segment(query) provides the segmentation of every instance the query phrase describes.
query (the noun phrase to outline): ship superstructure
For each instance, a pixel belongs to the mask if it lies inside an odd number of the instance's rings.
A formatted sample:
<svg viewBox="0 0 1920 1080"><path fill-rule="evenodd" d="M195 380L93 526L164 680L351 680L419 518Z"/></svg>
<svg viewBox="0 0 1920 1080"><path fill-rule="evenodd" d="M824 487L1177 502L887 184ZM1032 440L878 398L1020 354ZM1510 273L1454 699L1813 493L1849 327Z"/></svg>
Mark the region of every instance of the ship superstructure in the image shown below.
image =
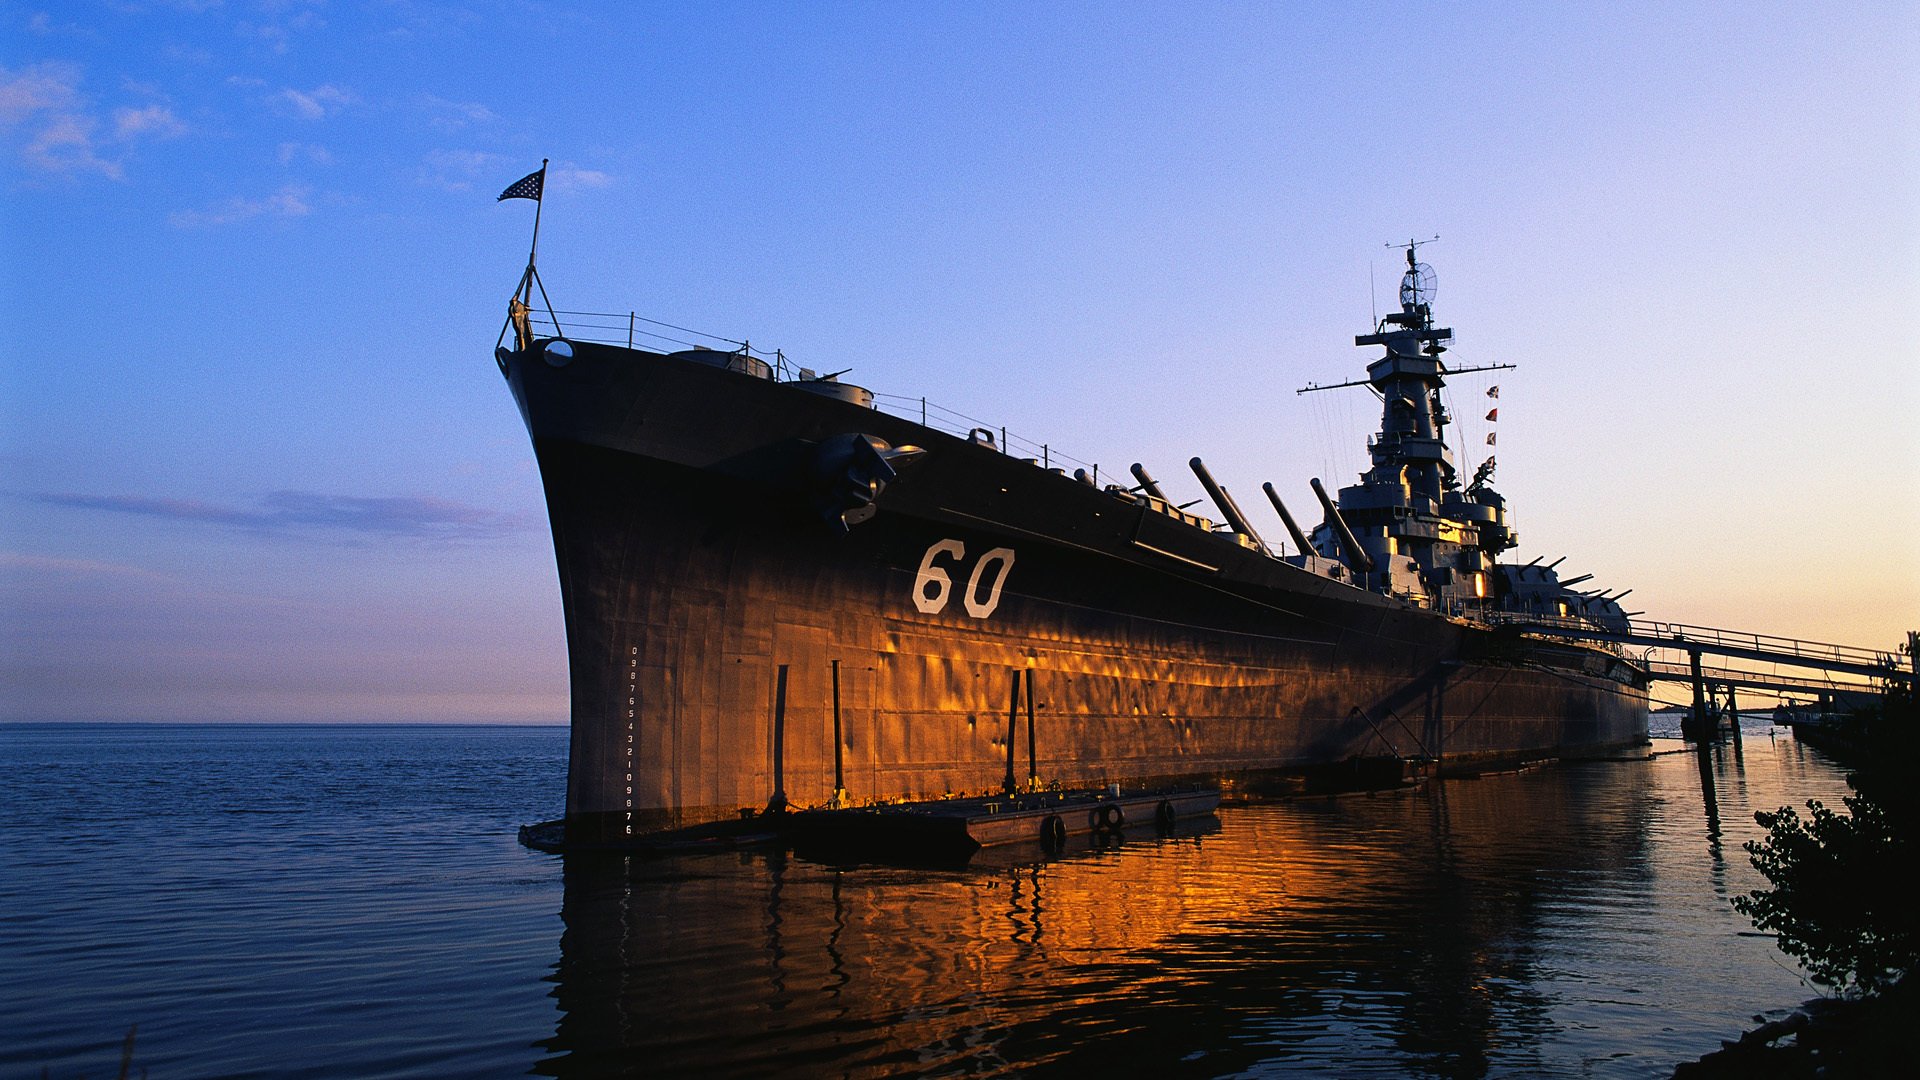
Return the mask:
<svg viewBox="0 0 1920 1080"><path fill-rule="evenodd" d="M1313 552L1346 565L1356 584L1444 612L1476 619L1505 611L1610 627L1624 626L1627 618L1617 601L1625 595L1575 591L1585 577L1562 582L1553 563L1499 564L1498 556L1518 546L1518 535L1507 519L1506 500L1491 486L1495 459L1486 458L1463 488L1446 431L1453 420L1442 397L1447 376L1512 368L1508 363L1453 369L1444 361L1453 330L1435 324L1432 307L1436 283L1431 268L1415 259L1419 241L1409 241L1399 293L1400 309L1381 318L1372 332L1356 336L1355 346L1381 346L1385 353L1369 364L1364 381L1303 388L1302 393L1353 386L1369 386L1382 403L1381 429L1367 442L1371 464L1356 484L1340 488L1334 500L1314 481L1326 516L1305 540Z"/></svg>

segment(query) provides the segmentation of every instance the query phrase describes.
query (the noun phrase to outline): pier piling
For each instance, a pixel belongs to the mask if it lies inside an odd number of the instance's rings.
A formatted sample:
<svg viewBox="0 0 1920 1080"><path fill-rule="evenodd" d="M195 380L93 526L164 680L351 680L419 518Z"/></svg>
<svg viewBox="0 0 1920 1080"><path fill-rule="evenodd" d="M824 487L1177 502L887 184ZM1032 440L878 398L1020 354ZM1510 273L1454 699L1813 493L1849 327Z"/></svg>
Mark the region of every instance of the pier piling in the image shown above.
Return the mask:
<svg viewBox="0 0 1920 1080"><path fill-rule="evenodd" d="M1020 701L1021 679L1021 669L1014 667L1011 687L1007 739L1006 769L1003 786L1006 793L1011 794L1017 791L1015 775L1015 744Z"/></svg>
<svg viewBox="0 0 1920 1080"><path fill-rule="evenodd" d="M1706 697L1706 687L1702 672L1700 650L1691 648L1688 652L1693 692L1693 702L1690 715L1683 725L1683 736L1702 742L1709 740L1714 733L1714 727L1709 716L1709 709Z"/></svg>
<svg viewBox="0 0 1920 1080"><path fill-rule="evenodd" d="M1034 690L1035 672L1029 669L1025 682L1027 725L1027 741L1029 768L1028 790L1038 790L1034 708Z"/></svg>
<svg viewBox="0 0 1920 1080"><path fill-rule="evenodd" d="M767 805L767 814L784 813L789 806L783 783L784 721L789 665L782 664L777 667L776 693L774 714L773 753L773 793Z"/></svg>
<svg viewBox="0 0 1920 1080"><path fill-rule="evenodd" d="M832 659L830 663L831 672L834 767L834 785L830 805L836 808L845 807L850 803L844 780L842 720L840 686L840 659Z"/></svg>

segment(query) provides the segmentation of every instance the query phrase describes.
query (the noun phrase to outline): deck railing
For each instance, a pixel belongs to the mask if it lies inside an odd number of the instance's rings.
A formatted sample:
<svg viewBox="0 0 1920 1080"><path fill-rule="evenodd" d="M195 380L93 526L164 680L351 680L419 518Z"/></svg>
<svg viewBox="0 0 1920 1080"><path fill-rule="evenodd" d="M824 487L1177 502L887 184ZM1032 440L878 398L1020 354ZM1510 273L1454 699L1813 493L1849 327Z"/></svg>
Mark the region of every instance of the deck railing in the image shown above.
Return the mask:
<svg viewBox="0 0 1920 1080"><path fill-rule="evenodd" d="M801 369L779 349L770 352L753 347L749 342L708 333L628 313L602 313L540 309L529 310L528 316L535 337L556 336L578 341L648 349L705 349L749 355L770 365L776 381L798 381ZM1100 465L1065 453L1045 441L1036 441L985 420L930 402L926 397L874 393L876 409L955 436L985 442L1007 454L1032 461L1047 469L1084 469L1097 487L1100 481Z"/></svg>

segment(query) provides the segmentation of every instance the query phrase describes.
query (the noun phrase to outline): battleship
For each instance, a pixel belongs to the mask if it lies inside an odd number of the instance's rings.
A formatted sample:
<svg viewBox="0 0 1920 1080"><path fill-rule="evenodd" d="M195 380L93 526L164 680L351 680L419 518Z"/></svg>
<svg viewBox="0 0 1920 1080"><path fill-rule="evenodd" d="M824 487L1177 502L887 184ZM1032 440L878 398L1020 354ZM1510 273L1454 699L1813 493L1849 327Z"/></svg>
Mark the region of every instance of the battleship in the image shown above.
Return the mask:
<svg viewBox="0 0 1920 1080"><path fill-rule="evenodd" d="M495 353L532 440L548 507L566 626L572 711L564 836L570 844L609 844L785 807L854 806L988 793L1014 787L1113 791L1198 783L1256 792L1330 783L1399 783L1414 775L1487 771L1549 760L1620 755L1647 744L1648 671L1620 650L1501 625L1522 615L1604 627L1625 621L1614 594L1577 589L1549 564L1500 560L1518 541L1487 464L1463 485L1446 434L1447 330L1433 322L1431 273L1409 247L1399 306L1355 342L1381 351L1350 386L1370 386L1383 406L1366 473L1334 494L1312 480L1321 520L1303 531L1271 484L1265 490L1293 545L1271 546L1198 457L1189 462L1218 519L1176 504L1142 464L1125 485L1016 452L991 428L959 431L876 408L872 391L747 348L650 349L634 345L629 315L611 335L552 308L530 258Z"/></svg>

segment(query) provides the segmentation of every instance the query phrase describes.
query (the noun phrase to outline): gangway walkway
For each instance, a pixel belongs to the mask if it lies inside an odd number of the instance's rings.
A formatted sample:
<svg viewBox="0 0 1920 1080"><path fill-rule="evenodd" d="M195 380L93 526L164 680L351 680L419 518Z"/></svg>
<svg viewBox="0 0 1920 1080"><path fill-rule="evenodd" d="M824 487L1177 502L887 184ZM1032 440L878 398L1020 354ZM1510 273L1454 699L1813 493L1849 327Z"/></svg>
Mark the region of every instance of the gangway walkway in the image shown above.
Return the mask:
<svg viewBox="0 0 1920 1080"><path fill-rule="evenodd" d="M1861 692L1875 689L1872 684L1849 677L1835 678L1813 674L1797 675L1723 667L1703 666L1700 670L1701 677L1711 686L1761 690L1777 694L1833 695L1837 692ZM1692 664L1669 661L1648 661L1646 667L1652 680L1687 683L1693 680Z"/></svg>
<svg viewBox="0 0 1920 1080"><path fill-rule="evenodd" d="M1586 620L1497 611L1484 616L1488 622L1526 632L1571 639L1611 642L1654 650L1672 650L1688 654L1693 669L1698 669L1700 656L1707 654L1856 677L1854 682L1828 682L1829 689L1871 689L1871 680L1893 680L1912 684L1915 673L1901 666L1893 653L1868 648L1677 623L1646 620L1627 621L1624 628L1604 628ZM1675 677L1662 670L1656 675L1692 679L1692 671Z"/></svg>

